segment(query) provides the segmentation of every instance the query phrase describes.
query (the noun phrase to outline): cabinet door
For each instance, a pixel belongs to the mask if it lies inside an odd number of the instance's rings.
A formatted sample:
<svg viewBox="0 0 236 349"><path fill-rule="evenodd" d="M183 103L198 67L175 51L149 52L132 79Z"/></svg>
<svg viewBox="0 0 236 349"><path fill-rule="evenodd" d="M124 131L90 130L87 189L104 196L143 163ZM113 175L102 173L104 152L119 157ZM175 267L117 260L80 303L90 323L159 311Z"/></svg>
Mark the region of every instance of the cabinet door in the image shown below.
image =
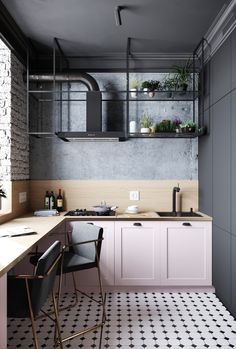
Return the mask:
<svg viewBox="0 0 236 349"><path fill-rule="evenodd" d="M100 266L103 283L105 285L110 285L110 286L114 285L114 221L95 221L89 220L87 221L82 221L85 223L92 223L103 228L103 237L100 260ZM94 269L88 270L80 271L77 276L78 280L78 285L87 286L97 286L98 284L97 271ZM70 291L72 284L71 278L67 277L67 282ZM70 223L71 222L67 222L67 231L71 231Z"/></svg>
<svg viewBox="0 0 236 349"><path fill-rule="evenodd" d="M160 224L157 222L147 222L141 221L135 222L116 222L115 227L115 285L141 285L145 286L150 285L159 285L160 281L160 265L159 261L160 251L160 242L159 244L160 233L159 228Z"/></svg>
<svg viewBox="0 0 236 349"><path fill-rule="evenodd" d="M212 285L212 243L211 222L161 222L161 285L183 285L187 286L196 285Z"/></svg>

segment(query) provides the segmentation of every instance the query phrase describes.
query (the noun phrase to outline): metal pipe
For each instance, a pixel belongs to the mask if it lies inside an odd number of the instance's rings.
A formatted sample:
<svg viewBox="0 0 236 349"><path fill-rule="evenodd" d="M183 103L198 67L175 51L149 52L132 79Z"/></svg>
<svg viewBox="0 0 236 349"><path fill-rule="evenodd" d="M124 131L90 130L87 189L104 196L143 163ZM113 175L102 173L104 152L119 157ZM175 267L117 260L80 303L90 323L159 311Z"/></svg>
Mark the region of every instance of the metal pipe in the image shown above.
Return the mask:
<svg viewBox="0 0 236 349"><path fill-rule="evenodd" d="M55 82L67 82L65 81L72 82L79 82L83 83L87 87L89 91L98 91L100 90L98 85L95 79L90 75L86 73L80 72L78 73L70 73L56 74L56 77L52 74L37 74L29 75L29 81L51 82L53 82L55 77Z"/></svg>

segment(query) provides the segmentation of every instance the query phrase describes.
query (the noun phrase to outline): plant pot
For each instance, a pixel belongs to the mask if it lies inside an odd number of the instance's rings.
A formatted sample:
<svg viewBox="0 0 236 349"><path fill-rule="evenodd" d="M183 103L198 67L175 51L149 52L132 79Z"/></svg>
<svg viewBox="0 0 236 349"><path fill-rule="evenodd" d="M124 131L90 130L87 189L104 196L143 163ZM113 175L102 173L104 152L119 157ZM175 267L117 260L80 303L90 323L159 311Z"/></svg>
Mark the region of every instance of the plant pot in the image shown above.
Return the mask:
<svg viewBox="0 0 236 349"><path fill-rule="evenodd" d="M183 127L180 129L182 133L194 133L196 128L197 127Z"/></svg>
<svg viewBox="0 0 236 349"><path fill-rule="evenodd" d="M184 83L178 86L178 91L183 92L180 94L185 94L187 90L188 86L188 84Z"/></svg>
<svg viewBox="0 0 236 349"><path fill-rule="evenodd" d="M149 91L148 94L150 98L151 96L151 98L155 96L155 92L153 91Z"/></svg>
<svg viewBox="0 0 236 349"><path fill-rule="evenodd" d="M130 91L131 98L137 98L137 89L136 88L132 88L130 89L131 93Z"/></svg>
<svg viewBox="0 0 236 349"><path fill-rule="evenodd" d="M150 133L150 128L141 128L141 133L147 134Z"/></svg>
<svg viewBox="0 0 236 349"><path fill-rule="evenodd" d="M172 98L172 91L167 91L166 94L167 99L168 98Z"/></svg>

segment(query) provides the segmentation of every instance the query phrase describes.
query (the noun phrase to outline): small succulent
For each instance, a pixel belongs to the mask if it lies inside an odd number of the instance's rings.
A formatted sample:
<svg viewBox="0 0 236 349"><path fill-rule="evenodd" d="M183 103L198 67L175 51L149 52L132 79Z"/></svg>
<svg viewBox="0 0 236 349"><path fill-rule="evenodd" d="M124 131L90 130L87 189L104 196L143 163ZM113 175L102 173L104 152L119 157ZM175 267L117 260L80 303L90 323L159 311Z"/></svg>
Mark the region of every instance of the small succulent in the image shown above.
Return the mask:
<svg viewBox="0 0 236 349"><path fill-rule="evenodd" d="M187 120L186 122L180 125L180 127L183 133L184 132L195 132L197 126L196 123L191 120Z"/></svg>
<svg viewBox="0 0 236 349"><path fill-rule="evenodd" d="M6 198L7 197L4 189L2 189L2 185L0 185L0 197L2 197Z"/></svg>
<svg viewBox="0 0 236 349"><path fill-rule="evenodd" d="M144 81L142 84L142 89L148 89L148 91L154 91L158 89L160 89L161 85L160 81L154 80L147 80L149 81Z"/></svg>
<svg viewBox="0 0 236 349"><path fill-rule="evenodd" d="M160 123L159 122L156 126L156 131L159 132L168 132L172 131L172 124L171 120L167 119L162 120Z"/></svg>
<svg viewBox="0 0 236 349"><path fill-rule="evenodd" d="M175 90L177 86L177 83L176 78L166 78L163 83L163 89L167 91Z"/></svg>

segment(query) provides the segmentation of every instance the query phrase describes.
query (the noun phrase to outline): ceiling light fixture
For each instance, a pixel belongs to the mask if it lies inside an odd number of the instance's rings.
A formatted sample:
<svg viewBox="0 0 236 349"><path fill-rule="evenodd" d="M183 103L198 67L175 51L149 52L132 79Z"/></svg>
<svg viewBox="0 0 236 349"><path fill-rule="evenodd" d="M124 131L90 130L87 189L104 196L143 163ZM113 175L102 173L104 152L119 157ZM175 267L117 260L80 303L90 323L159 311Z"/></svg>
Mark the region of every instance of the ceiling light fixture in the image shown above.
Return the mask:
<svg viewBox="0 0 236 349"><path fill-rule="evenodd" d="M122 8L121 6L117 6L116 8L115 6L114 13L116 25L117 26L121 26L122 24L120 10L121 12Z"/></svg>

